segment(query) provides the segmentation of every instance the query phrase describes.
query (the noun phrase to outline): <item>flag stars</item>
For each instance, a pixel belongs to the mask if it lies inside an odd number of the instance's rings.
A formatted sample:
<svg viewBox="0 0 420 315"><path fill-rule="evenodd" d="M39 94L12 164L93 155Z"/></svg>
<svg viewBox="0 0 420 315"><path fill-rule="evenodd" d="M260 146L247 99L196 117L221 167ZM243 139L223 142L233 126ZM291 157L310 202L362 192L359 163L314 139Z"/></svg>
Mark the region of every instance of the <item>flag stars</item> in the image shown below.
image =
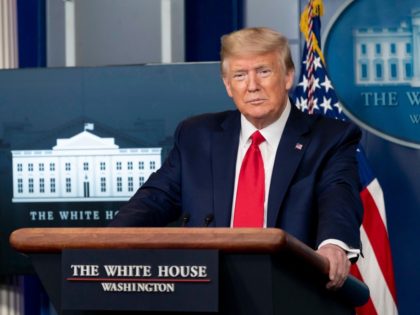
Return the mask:
<svg viewBox="0 0 420 315"><path fill-rule="evenodd" d="M333 87L330 80L329 80L327 76L325 76L325 78L324 82L320 83L322 84L320 85L324 87L326 92L328 93L329 89L333 89Z"/></svg>
<svg viewBox="0 0 420 315"><path fill-rule="evenodd" d="M300 99L298 96L295 101L295 105L300 111L301 109L301 104Z"/></svg>
<svg viewBox="0 0 420 315"><path fill-rule="evenodd" d="M307 54L306 55L306 59L302 62L305 66L306 70L308 70L310 63L309 59L310 57L309 53Z"/></svg>
<svg viewBox="0 0 420 315"><path fill-rule="evenodd" d="M321 87L319 83L319 78L314 78L312 82L312 86L311 88L313 93L314 91L315 93L316 89L321 89ZM308 87L311 83L310 80L309 82L308 80Z"/></svg>
<svg viewBox="0 0 420 315"><path fill-rule="evenodd" d="M307 99L306 99L302 97L300 103L300 110L302 111L306 111L308 110L308 106Z"/></svg>
<svg viewBox="0 0 420 315"><path fill-rule="evenodd" d="M342 108L340 103L338 102L337 102L333 104L333 107L337 108L337 109L340 115L342 112Z"/></svg>
<svg viewBox="0 0 420 315"><path fill-rule="evenodd" d="M319 109L318 102L318 98L314 98L313 101L312 106L312 110L314 111L318 111Z"/></svg>
<svg viewBox="0 0 420 315"><path fill-rule="evenodd" d="M322 68L322 64L321 59L319 56L313 59L313 64L315 72L318 68ZM308 70L309 66L312 63L309 60L310 57L309 54L308 54L305 61L303 61L303 63L305 66L306 70Z"/></svg>
<svg viewBox="0 0 420 315"><path fill-rule="evenodd" d="M302 80L298 85L298 86L302 86L305 93L306 91L306 90L308 87L308 81L305 75L303 75L303 79Z"/></svg>
<svg viewBox="0 0 420 315"><path fill-rule="evenodd" d="M319 78L316 78L313 83L313 89L315 92L316 88L319 88L320 90L321 87L319 83Z"/></svg>
<svg viewBox="0 0 420 315"><path fill-rule="evenodd" d="M331 99L327 99L324 95L323 100L323 101L320 105L320 107L322 107L324 111L324 115L325 114L329 111L327 110L333 110L333 107L332 109L330 102L331 104Z"/></svg>
<svg viewBox="0 0 420 315"><path fill-rule="evenodd" d="M315 57L314 61L313 65L314 63L314 67L316 71L318 68L322 68L321 58L318 56L319 57Z"/></svg>

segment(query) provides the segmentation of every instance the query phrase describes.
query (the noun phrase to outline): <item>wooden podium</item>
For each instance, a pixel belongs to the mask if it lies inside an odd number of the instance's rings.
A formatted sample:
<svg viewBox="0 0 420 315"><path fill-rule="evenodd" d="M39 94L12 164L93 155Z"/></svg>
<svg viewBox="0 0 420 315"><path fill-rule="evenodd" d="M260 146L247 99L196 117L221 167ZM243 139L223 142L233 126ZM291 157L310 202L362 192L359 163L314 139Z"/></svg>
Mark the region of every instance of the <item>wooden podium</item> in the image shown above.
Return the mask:
<svg viewBox="0 0 420 315"><path fill-rule="evenodd" d="M10 243L18 251L29 255L37 273L58 313L65 314L98 314L102 312L95 311L62 311L61 302L61 251L68 249L152 249L156 250L171 249L211 249L219 251L219 310L216 314L249 315L282 314L322 314L337 315L354 313L354 307L365 304L369 296L369 290L363 283L350 276L341 290L333 291L325 289L329 265L326 259L296 239L280 229L226 228L26 228L14 231L10 237ZM152 312L149 314L173 314L173 312ZM121 314L121 311L109 312L105 314ZM135 312L141 314L148 314L148 312Z"/></svg>

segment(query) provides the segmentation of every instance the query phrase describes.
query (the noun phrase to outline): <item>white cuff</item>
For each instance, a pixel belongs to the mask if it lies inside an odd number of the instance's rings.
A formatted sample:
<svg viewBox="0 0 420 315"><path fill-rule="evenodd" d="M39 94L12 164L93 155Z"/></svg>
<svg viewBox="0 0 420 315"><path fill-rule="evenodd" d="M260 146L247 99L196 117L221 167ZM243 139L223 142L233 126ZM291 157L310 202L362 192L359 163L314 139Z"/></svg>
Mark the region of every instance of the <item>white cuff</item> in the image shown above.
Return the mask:
<svg viewBox="0 0 420 315"><path fill-rule="evenodd" d="M358 249L351 248L345 243L339 240L335 239L325 239L318 247L318 249L325 245L330 244L332 244L338 246L344 250L345 250L347 254L347 258L350 259L358 257L360 254L360 250Z"/></svg>

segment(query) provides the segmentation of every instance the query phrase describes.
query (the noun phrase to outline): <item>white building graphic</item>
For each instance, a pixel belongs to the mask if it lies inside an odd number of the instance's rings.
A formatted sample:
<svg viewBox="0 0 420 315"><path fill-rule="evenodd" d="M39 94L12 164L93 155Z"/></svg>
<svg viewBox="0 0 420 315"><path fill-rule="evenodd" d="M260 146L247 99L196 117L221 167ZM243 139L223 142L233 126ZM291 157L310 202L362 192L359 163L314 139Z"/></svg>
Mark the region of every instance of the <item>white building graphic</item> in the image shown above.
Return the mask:
<svg viewBox="0 0 420 315"><path fill-rule="evenodd" d="M402 22L399 27L391 28L360 28L353 31L355 54L355 80L357 85L364 85L409 84L412 86L420 86L420 9L412 10L410 23Z"/></svg>
<svg viewBox="0 0 420 315"><path fill-rule="evenodd" d="M98 201L127 201L141 185L147 180L149 176L161 166L161 148L133 148L121 149L115 143L113 138L101 138L86 130L68 139L57 139L57 145L50 150L34 150L12 151L13 165L13 202L75 202Z"/></svg>

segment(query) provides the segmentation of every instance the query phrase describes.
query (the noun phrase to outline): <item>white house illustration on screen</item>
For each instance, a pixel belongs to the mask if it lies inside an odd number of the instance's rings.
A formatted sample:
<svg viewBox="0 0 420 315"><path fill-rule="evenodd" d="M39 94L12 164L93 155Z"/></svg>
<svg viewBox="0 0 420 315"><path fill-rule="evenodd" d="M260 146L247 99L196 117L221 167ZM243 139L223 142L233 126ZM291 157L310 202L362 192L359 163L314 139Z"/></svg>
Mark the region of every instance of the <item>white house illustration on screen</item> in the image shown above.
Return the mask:
<svg viewBox="0 0 420 315"><path fill-rule="evenodd" d="M75 202L98 201L127 201L141 185L147 180L149 176L161 166L161 148L120 148L115 143L114 138L101 138L90 132L85 127L84 131L68 139L57 139L57 144L50 150L30 150L12 151L13 165L13 202ZM88 128L93 126L87 123Z"/></svg>
<svg viewBox="0 0 420 315"><path fill-rule="evenodd" d="M369 85L408 84L416 87L420 85L420 9L414 9L411 13L411 19L409 23L402 21L399 27L393 27L383 28L379 27L367 28L360 28L353 31L355 50L355 80L357 85Z"/></svg>

